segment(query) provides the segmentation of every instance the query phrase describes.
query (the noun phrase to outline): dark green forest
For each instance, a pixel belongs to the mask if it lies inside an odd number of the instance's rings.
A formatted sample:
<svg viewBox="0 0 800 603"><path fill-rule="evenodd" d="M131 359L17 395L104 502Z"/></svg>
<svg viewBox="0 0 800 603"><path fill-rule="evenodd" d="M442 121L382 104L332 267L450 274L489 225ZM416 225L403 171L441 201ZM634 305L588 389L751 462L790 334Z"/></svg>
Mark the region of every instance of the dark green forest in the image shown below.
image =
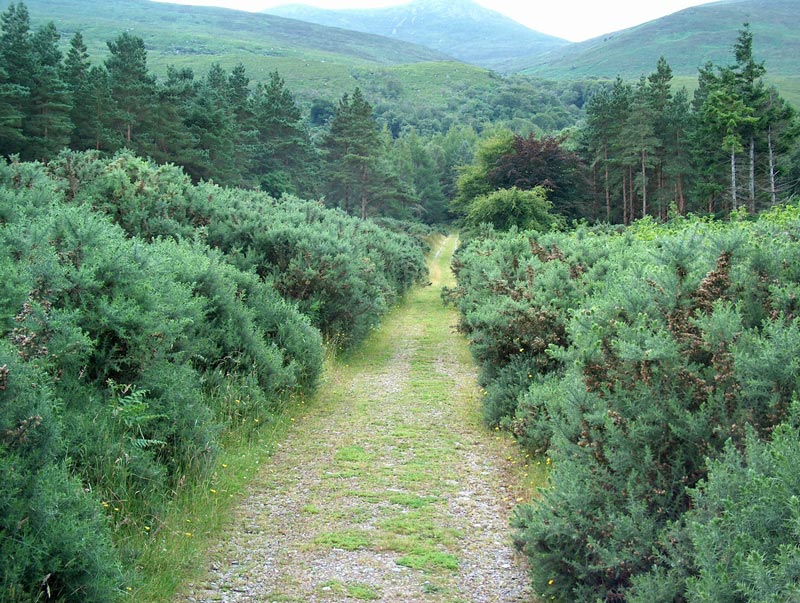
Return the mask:
<svg viewBox="0 0 800 603"><path fill-rule="evenodd" d="M19 1L3 12L0 40L0 469L0 600L9 601L114 602L136 578L141 540L133 537L157 525L184 484L208 477L230 433L254 431L315 390L326 354L356 347L409 288L426 283L424 256L433 227L462 229L464 243L453 265L459 284L444 300L456 304L481 372L486 422L511 431L525 448L552 466L547 489L515 513L515 539L529 559L536 592L556 601L784 601L798 597L798 441L799 269L800 125L795 111L765 79L748 24L731 43L730 63L702 67L693 94L673 85L671 67L663 57L640 81L549 82L509 77L490 92L469 89L446 110L391 104L393 82L377 73L340 97L299 103L278 70L256 83L241 64L228 71L216 63L202 75L183 65L154 76L143 40L127 32L108 42L105 60L93 64L81 32L64 41L55 23L32 30L26 5Z"/></svg>

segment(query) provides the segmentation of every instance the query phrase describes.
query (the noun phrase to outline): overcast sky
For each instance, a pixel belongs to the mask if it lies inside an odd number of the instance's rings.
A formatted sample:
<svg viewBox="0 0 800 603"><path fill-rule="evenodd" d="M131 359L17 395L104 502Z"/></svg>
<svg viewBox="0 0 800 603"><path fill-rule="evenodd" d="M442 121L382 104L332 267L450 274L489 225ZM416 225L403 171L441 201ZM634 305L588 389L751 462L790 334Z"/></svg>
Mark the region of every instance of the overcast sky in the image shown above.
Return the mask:
<svg viewBox="0 0 800 603"><path fill-rule="evenodd" d="M629 27L658 18L691 6L709 3L707 0L544 0L537 2L527 0L476 0L479 4L504 14L537 31L574 41L580 41ZM305 4L328 8L364 8L406 4L411 0L195 0L157 0L185 4L216 6L258 12L267 8L290 3Z"/></svg>

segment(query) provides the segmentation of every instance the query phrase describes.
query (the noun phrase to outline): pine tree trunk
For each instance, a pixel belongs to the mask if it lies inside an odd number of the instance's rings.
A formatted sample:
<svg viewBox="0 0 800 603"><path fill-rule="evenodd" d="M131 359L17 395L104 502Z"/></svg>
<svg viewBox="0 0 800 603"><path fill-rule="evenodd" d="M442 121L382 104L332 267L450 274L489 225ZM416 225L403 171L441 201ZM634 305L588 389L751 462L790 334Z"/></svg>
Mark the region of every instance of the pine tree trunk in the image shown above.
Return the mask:
<svg viewBox="0 0 800 603"><path fill-rule="evenodd" d="M685 215L686 211L686 202L683 190L683 171L679 163L677 181L678 206L680 215ZM679 129L676 134L677 149L682 149L681 140L681 132Z"/></svg>
<svg viewBox="0 0 800 603"><path fill-rule="evenodd" d="M634 203L635 197L635 189L634 185L633 168L631 164L628 168L629 201L629 219L631 223L636 219Z"/></svg>
<svg viewBox="0 0 800 603"><path fill-rule="evenodd" d="M750 173L748 209L751 214L755 214L756 210L755 189L756 189L755 182L755 142L754 135L751 133L750 142L750 166L749 164Z"/></svg>
<svg viewBox="0 0 800 603"><path fill-rule="evenodd" d="M641 164L642 186L642 217L645 217L647 214L647 191L646 168L645 166L646 156L644 149L641 154Z"/></svg>
<svg viewBox="0 0 800 603"><path fill-rule="evenodd" d="M362 167L361 182L361 219L366 221L367 199L366 189L367 177L367 165L365 161Z"/></svg>
<svg viewBox="0 0 800 603"><path fill-rule="evenodd" d="M738 208L738 202L736 186L736 167L735 150L732 146L731 155L731 200L732 204L731 209L735 212Z"/></svg>
<svg viewBox="0 0 800 603"><path fill-rule="evenodd" d="M626 174L623 168L622 177L623 206L623 224L628 225L629 223L628 211L627 192L627 187Z"/></svg>
<svg viewBox="0 0 800 603"><path fill-rule="evenodd" d="M604 147L605 165L605 185L606 207L607 222L611 223L611 201L609 181L608 153L608 148L607 146Z"/></svg>
<svg viewBox="0 0 800 603"><path fill-rule="evenodd" d="M772 142L771 131L771 124L768 128L768 139L769 161L770 190L771 194L771 202L774 206L777 202L776 180L775 167L774 150Z"/></svg>

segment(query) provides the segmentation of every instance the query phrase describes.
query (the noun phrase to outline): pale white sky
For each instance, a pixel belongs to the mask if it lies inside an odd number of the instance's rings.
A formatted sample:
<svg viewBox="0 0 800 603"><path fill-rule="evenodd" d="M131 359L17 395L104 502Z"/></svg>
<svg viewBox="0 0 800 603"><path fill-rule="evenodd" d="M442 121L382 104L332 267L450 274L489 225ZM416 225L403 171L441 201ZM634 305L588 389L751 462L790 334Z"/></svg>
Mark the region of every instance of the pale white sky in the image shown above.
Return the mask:
<svg viewBox="0 0 800 603"><path fill-rule="evenodd" d="M643 23L695 5L706 4L709 0L545 0L538 1L523 0L476 0L478 4L504 14L537 31L574 41L580 41ZM189 0L156 0L184 4L216 6L256 12L279 5L292 3L312 5L325 8L370 8L406 4L411 0Z"/></svg>

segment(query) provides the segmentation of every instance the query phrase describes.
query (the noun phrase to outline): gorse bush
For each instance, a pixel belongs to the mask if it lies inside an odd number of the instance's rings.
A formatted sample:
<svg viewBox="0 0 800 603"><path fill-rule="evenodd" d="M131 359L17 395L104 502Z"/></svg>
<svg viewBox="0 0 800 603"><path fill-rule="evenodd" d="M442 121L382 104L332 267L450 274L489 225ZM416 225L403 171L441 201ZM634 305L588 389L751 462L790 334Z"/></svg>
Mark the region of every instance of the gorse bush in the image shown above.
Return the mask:
<svg viewBox="0 0 800 603"><path fill-rule="evenodd" d="M228 261L244 271L254 271L299 307L328 338L349 345L359 340L377 324L383 312L413 285L422 280L425 273L422 249L409 238L312 202L286 196L278 200L260 192L221 188L210 183L193 184L181 169L174 166L158 166L124 151L108 161L91 154L65 152L48 166L49 173L74 202L83 202L108 215L128 233L149 240L160 237L197 239L224 253Z"/></svg>
<svg viewBox="0 0 800 603"><path fill-rule="evenodd" d="M796 469L800 460L800 443L796 419L776 429L769 442L765 442L752 433L748 434L745 451L741 452L729 444L720 458L710 463L707 479L692 492L694 508L688 515L688 529L695 553L696 573L688 582L687 600L725 603L743 601L783 601L796 599L800 591L797 566L800 555L800 522L800 510L797 503L800 492L800 475Z"/></svg>
<svg viewBox="0 0 800 603"><path fill-rule="evenodd" d="M773 521L784 526L755 532L750 543L734 534L707 538L706 526L735 520L729 508L714 499L727 474L744 465L768 482L771 470L740 451L758 450L792 416L790 410L800 388L796 361L800 348L797 291L800 280L800 253L796 238L796 207L755 221L724 224L682 218L661 227L647 220L623 232L584 229L568 234L509 233L477 239L459 253L456 265L460 287L450 294L462 310L462 325L482 366L488 420L513 430L531 450L546 451L553 462L549 485L539 500L519 508L515 521L518 543L531 559L531 575L537 592L560 601L778 600L767 597L791 591L790 512ZM791 482L773 489L775 509L791 508ZM784 581L767 594L762 580L773 571ZM743 492L732 500L738 511L758 503ZM722 585L724 572L735 568L743 573L735 584ZM739 594L719 599L722 588ZM727 538L733 550L718 545Z"/></svg>
<svg viewBox="0 0 800 603"><path fill-rule="evenodd" d="M135 564L138 552L124 535L158 523L172 496L190 480L207 476L225 433L266 420L296 395L313 391L321 372L324 350L320 329L349 343L363 336L397 297L421 278L423 265L420 246L406 237L297 199L274 200L262 194L224 189L207 183L194 187L177 167L155 165L126 153L111 159L67 152L49 166L14 162L0 166L0 395L0 467L5 484L0 500L0 598L4 601L114 601ZM231 386L244 393L232 408Z"/></svg>
<svg viewBox="0 0 800 603"><path fill-rule="evenodd" d="M58 415L59 402L48 384L49 378L42 369L21 357L19 350L5 339L0 341L0 475L4 481L0 493L0 599L12 603L44 600L104 602L116 599L122 573L112 547L110 530L96 500L85 492L80 481L71 476L69 469L64 463L65 451Z"/></svg>

